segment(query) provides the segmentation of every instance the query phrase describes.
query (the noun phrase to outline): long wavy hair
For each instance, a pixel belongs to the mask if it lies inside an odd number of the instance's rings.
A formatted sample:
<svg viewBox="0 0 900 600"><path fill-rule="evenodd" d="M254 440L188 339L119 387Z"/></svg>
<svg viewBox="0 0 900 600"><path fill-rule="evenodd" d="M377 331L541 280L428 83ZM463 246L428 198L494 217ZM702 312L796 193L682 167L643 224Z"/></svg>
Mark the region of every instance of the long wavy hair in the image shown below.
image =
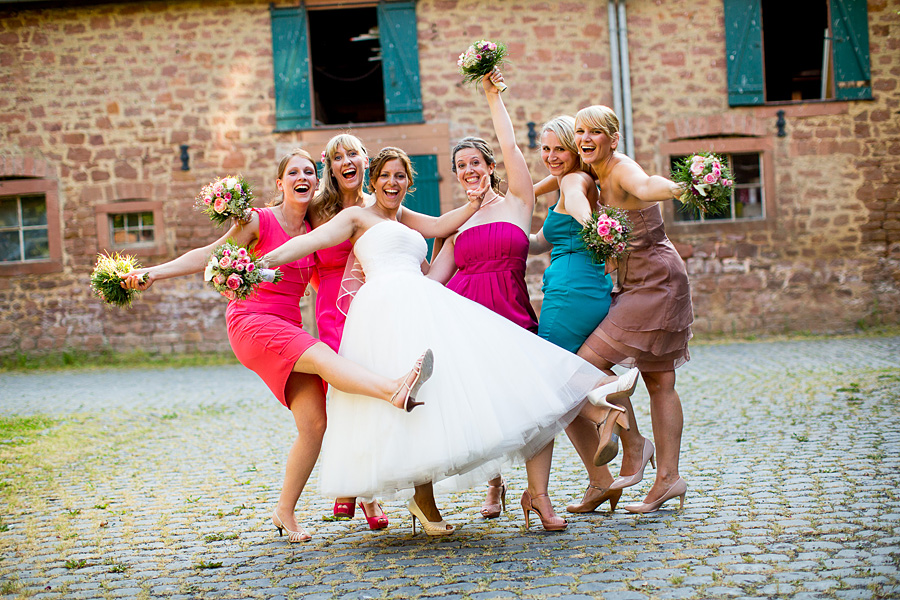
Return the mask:
<svg viewBox="0 0 900 600"><path fill-rule="evenodd" d="M454 147L451 154L452 172L456 175L457 169L455 159L458 152L463 149L469 148L477 150L488 164L496 166L496 161L492 147L484 139L472 136L468 136L461 139ZM501 180L497 174L496 170L491 173L490 182L491 187L495 192L499 193L499 186Z"/></svg>
<svg viewBox="0 0 900 600"><path fill-rule="evenodd" d="M578 169L590 175L592 172L590 166L586 165L582 159L576 145L574 136L575 120L572 116L566 115L560 115L548 121L542 126L541 135L548 131L554 133L563 147L568 151L574 154L578 162L577 165Z"/></svg>
<svg viewBox="0 0 900 600"><path fill-rule="evenodd" d="M333 160L339 146L346 151L354 150L366 158L368 154L360 139L352 134L344 133L332 137L328 142L323 153L323 169L318 190L313 199L310 206L315 216L323 221L329 220L340 212L343 207L343 203L339 186L332 170Z"/></svg>
<svg viewBox="0 0 900 600"><path fill-rule="evenodd" d="M370 159L369 174L369 187L368 191L374 193L375 189L375 184L382 169L387 162L394 159L399 159L403 165L407 175L409 182L407 193L411 193L415 191L414 184L414 179L416 174L409 156L402 149L388 146L382 149L374 158Z"/></svg>
<svg viewBox="0 0 900 600"><path fill-rule="evenodd" d="M315 166L315 162L310 155L305 149L300 148L296 148L283 156L278 165L276 175L276 180L282 179L288 164L292 158L299 156L307 159ZM276 196L265 205L271 207L277 206L283 203L283 192L278 190L276 182Z"/></svg>

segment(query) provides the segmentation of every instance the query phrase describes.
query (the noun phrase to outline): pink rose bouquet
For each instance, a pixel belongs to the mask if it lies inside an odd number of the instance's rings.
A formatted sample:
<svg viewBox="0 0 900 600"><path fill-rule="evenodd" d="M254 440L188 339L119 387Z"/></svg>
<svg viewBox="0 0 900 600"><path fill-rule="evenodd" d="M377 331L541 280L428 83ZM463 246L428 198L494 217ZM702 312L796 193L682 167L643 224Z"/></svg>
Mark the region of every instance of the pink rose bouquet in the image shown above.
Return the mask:
<svg viewBox="0 0 900 600"><path fill-rule="evenodd" d="M614 207L601 206L601 210L586 221L580 234L583 245L596 263L602 263L611 258L616 258L625 252L630 234L634 229L625 211Z"/></svg>
<svg viewBox="0 0 900 600"><path fill-rule="evenodd" d="M734 182L732 173L725 160L721 156L711 153L703 152L692 155L677 163L672 175L672 180L683 185L685 191L679 199L683 206L697 211L701 214L715 216L729 211Z"/></svg>
<svg viewBox="0 0 900 600"><path fill-rule="evenodd" d="M282 272L277 269L266 269L261 267L261 260L242 247L235 244L230 240L214 249L204 273L204 279L217 291L230 300L244 300L251 296L261 283L278 283L282 278Z"/></svg>
<svg viewBox="0 0 900 600"><path fill-rule="evenodd" d="M109 305L119 307L130 307L134 298L139 292L138 290L126 289L121 287L124 276L131 272L141 268L132 256L115 253L114 255L102 254L98 255L98 260L91 275L90 286L95 295ZM146 275L141 275L142 281Z"/></svg>
<svg viewBox="0 0 900 600"><path fill-rule="evenodd" d="M228 176L212 182L202 189L195 202L195 206L210 217L217 225L221 225L232 219L245 223L250 220L252 201L254 197L249 185L245 179L240 176Z"/></svg>
<svg viewBox="0 0 900 600"><path fill-rule="evenodd" d="M508 53L505 44L492 42L487 40L480 40L475 42L464 52L459 56L458 67L464 83L479 82L486 75L491 73L495 66L501 66ZM506 90L507 86L501 82L495 85L502 92Z"/></svg>

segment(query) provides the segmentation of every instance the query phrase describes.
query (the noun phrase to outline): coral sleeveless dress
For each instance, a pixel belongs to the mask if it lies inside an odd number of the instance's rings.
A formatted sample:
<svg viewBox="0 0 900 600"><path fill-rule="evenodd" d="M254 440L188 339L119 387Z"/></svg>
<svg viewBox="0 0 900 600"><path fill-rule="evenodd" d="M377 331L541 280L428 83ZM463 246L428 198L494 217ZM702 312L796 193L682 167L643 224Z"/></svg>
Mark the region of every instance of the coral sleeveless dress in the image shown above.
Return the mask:
<svg viewBox="0 0 900 600"><path fill-rule="evenodd" d="M285 384L296 362L302 354L319 340L303 329L299 302L305 291L314 267L314 260L312 255L279 267L283 274L283 279L277 284L263 283L258 286L256 294L243 301L230 301L226 311L229 341L236 356L241 363L259 375L283 405L288 406L285 394ZM254 254L261 256L280 246L292 237L283 230L270 208L255 209L260 218L260 231Z"/></svg>
<svg viewBox="0 0 900 600"><path fill-rule="evenodd" d="M438 489L466 489L497 474L508 461L530 458L563 430L579 412L587 395L606 375L575 355L547 342L484 307L453 292L422 274L421 265L428 248L421 234L395 221L380 221L357 239L353 250L366 276L350 307L339 354L375 372L398 377L404 374L427 347L434 352L434 374L416 396L425 404L408 413L384 401L331 388L327 405L328 422L319 463L319 487L325 497L385 497L410 494L416 484L444 482Z"/></svg>
<svg viewBox="0 0 900 600"><path fill-rule="evenodd" d="M535 334L538 328L536 315L531 305L525 279L526 262L529 242L527 234L514 224L506 222L494 222L471 227L459 233L454 246L454 257L459 270L448 283L447 288L480 304Z"/></svg>
<svg viewBox="0 0 900 600"><path fill-rule="evenodd" d="M689 360L688 342L692 336L691 325L693 320L691 296L687 272L684 262L665 233L660 207L657 204L643 209L625 211L634 227L629 243L628 254L618 260L618 277L619 289L612 294L612 303L607 316L585 343L597 354L614 363L625 366L636 366L642 371L649 372L673 370Z"/></svg>
<svg viewBox="0 0 900 600"><path fill-rule="evenodd" d="M548 212L543 228L544 238L553 245L550 264L545 271L542 288L544 296L541 308L539 334L544 339L575 353L606 316L610 306L611 280L605 273L605 264L596 264L584 248L579 236L582 227L577 220L569 215L556 212L552 209Z"/></svg>
<svg viewBox="0 0 900 600"><path fill-rule="evenodd" d="M351 240L347 240L338 245L315 252L314 256L319 278L319 287L316 297L315 310L319 339L324 342L336 352L339 350L345 320L345 316L337 307L338 296L346 265L353 246Z"/></svg>

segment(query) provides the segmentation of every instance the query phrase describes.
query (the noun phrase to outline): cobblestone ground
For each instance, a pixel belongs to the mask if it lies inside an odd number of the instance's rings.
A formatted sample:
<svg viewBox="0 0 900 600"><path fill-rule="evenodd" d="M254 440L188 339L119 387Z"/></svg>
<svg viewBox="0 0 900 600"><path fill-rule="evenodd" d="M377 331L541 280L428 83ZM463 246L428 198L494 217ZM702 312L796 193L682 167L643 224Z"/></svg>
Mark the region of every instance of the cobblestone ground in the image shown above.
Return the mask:
<svg viewBox="0 0 900 600"><path fill-rule="evenodd" d="M656 514L639 516L621 512L571 516L566 532L525 531L517 500L525 484L523 468L506 474L512 500L502 518L483 522L478 513L484 489L438 499L459 532L440 541L412 534L408 515L399 501L385 504L391 527L378 533L369 531L360 517L348 522L325 521L332 503L316 494L316 472L297 512L315 536L311 543L290 545L276 536L269 519L283 476L285 453L294 436L292 419L254 375L240 367L92 371L0 375L0 416L45 415L58 419L37 442L16 446L16 440L0 440L8 459L1 465L0 596L40 598L491 598L542 597L630 600L665 598L900 598L900 337L697 345L691 362L678 373L686 420L681 471L689 486L684 510L673 500ZM550 491L558 509L582 495L586 481L573 449L563 435L558 440ZM641 384L635 400L639 421L649 436L648 398ZM651 485L651 477L625 492L622 503L640 501Z"/></svg>

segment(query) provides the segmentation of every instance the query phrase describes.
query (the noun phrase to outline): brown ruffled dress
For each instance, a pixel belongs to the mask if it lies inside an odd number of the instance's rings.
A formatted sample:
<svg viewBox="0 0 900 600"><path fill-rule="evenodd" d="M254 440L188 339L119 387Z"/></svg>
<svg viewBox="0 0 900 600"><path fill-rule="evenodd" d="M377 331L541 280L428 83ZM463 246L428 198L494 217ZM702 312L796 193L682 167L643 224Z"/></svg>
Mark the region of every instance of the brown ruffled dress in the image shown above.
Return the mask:
<svg viewBox="0 0 900 600"><path fill-rule="evenodd" d="M612 295L612 302L607 316L584 343L600 356L613 363L629 367L635 366L645 373L674 370L689 360L688 342L692 336L691 325L693 320L691 296L686 268L684 262L665 233L660 206L657 204L643 209L626 211L634 228L629 243L629 252L618 260L618 284Z"/></svg>

